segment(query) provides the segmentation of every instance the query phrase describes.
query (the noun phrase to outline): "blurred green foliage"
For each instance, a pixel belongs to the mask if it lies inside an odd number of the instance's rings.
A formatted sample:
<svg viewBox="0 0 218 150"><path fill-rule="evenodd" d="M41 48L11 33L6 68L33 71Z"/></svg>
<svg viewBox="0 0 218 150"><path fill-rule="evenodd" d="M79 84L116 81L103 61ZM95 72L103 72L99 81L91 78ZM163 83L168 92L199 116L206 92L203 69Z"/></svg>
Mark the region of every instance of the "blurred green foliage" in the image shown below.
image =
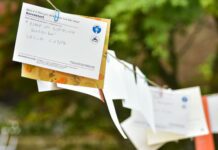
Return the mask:
<svg viewBox="0 0 218 150"><path fill-rule="evenodd" d="M92 0L55 0L54 3L60 10L65 12L89 16L94 16L108 18L112 19L110 42L109 48L115 50L119 58L126 60L140 67L147 77L161 84L165 84L172 88L179 88L184 86L178 81L178 67L181 54L179 52L186 49L177 50L174 39L176 33L185 34L185 29L193 23L197 22L206 15L213 17L218 27L218 4L217 0L106 0L102 1ZM12 58L22 1L12 0L2 0L0 3L0 96L1 101L9 106L14 110L21 125L23 135L58 135L64 137L74 135L78 135L82 137L93 135L96 140L102 140L106 143L92 147L86 143L79 148L84 149L99 149L99 146L103 149L134 149L130 142L123 140L115 128L109 115L106 106L92 97L70 91L58 91L46 93L38 93L35 81L21 78L20 73L21 65L12 61ZM218 52L213 56L208 58L208 61L204 62L200 70L207 80L203 86L206 88L205 92L218 92ZM162 148L163 150L186 149L193 149L193 143L188 140L185 140L178 143L169 143ZM120 103L116 103L117 111L122 122L129 114L129 110L122 108ZM25 0L27 2L45 7L52 8L45 0ZM69 146L62 149L69 149L74 146Z"/></svg>
<svg viewBox="0 0 218 150"><path fill-rule="evenodd" d="M218 12L217 8L218 4L218 1L214 0L200 0L200 2L204 9L205 7L206 11L207 11L216 17L218 16Z"/></svg>

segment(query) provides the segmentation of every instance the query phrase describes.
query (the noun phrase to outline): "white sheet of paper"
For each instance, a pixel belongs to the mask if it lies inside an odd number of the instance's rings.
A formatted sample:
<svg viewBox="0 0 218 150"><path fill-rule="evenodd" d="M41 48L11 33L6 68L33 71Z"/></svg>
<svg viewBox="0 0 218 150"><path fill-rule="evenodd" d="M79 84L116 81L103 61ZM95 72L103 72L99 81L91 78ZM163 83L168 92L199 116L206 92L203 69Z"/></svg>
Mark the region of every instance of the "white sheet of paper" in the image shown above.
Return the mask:
<svg viewBox="0 0 218 150"><path fill-rule="evenodd" d="M127 97L127 93L125 87L125 82L123 78L123 66L116 58L115 52L113 51L108 50L107 61L106 69L105 74L104 86L103 90L106 97L109 97L113 99L126 99Z"/></svg>
<svg viewBox="0 0 218 150"><path fill-rule="evenodd" d="M153 106L152 98L148 84L147 84L145 75L142 73L138 67L136 67L136 80L133 70L133 65L123 61L123 63L130 68L130 71L127 67L123 66L123 77L125 82L124 84L126 88L127 97L123 102L123 106L130 109L140 111L144 116L151 128L155 131L155 126Z"/></svg>
<svg viewBox="0 0 218 150"><path fill-rule="evenodd" d="M123 137L124 139L128 139L127 138L122 128L118 119L115 107L113 101L113 99L111 99L107 97L108 98L105 98L106 103L111 117L116 127L120 133Z"/></svg>
<svg viewBox="0 0 218 150"><path fill-rule="evenodd" d="M155 124L157 131L166 131L181 134L186 134L188 130L188 125L187 123L189 120L187 116L189 116L190 101L190 97L188 94L175 92L174 91L157 88L154 88L150 87L154 104L154 110Z"/></svg>
<svg viewBox="0 0 218 150"><path fill-rule="evenodd" d="M39 93L40 92L52 91L56 90L60 90L62 88L58 88L56 83L50 82L45 81L37 80L37 85Z"/></svg>
<svg viewBox="0 0 218 150"><path fill-rule="evenodd" d="M106 35L107 23L102 21L95 20L84 17L78 15L74 15L61 12L58 21L54 21L54 15L58 13L53 10L44 8L29 4L23 3L17 36L14 53L13 60L24 63L46 68L63 72L77 75L95 79L99 79L99 74L102 58L104 44Z"/></svg>
<svg viewBox="0 0 218 150"><path fill-rule="evenodd" d="M156 150L162 146L163 144L163 143L155 145L149 146L147 143L146 129L145 127L137 126L138 125L134 123L134 118L132 116L127 119L121 124L125 132L130 140L133 144L137 150Z"/></svg>
<svg viewBox="0 0 218 150"><path fill-rule="evenodd" d="M107 59L107 63L105 75L105 81L103 90L105 98L106 104L107 102L108 109L110 113L112 119L115 125L121 134L125 139L127 138L121 127L120 123L118 119L113 101L115 99L124 99L127 97L126 94L123 77L122 74L123 65L116 60L116 56L114 51L108 51Z"/></svg>
<svg viewBox="0 0 218 150"><path fill-rule="evenodd" d="M143 115L149 125L153 131L156 131L155 122L154 109L153 104L153 100L152 95L145 76L138 67L136 67L137 79L138 98L139 99L135 99L137 100L139 104L139 109L140 111Z"/></svg>
<svg viewBox="0 0 218 150"><path fill-rule="evenodd" d="M207 96L208 106L210 121L210 122L212 133L216 133L217 135L218 131L218 94L213 94L215 95L209 95Z"/></svg>
<svg viewBox="0 0 218 150"><path fill-rule="evenodd" d="M123 106L127 108L132 109L139 110L140 112L140 104L137 100L139 99L139 93L135 78L134 71L133 73L134 68L133 70L133 65L125 61L122 61L126 66L123 65L123 76L125 88L126 90L127 96L123 102ZM128 68L126 67L127 65L128 67ZM129 68L131 69L128 69Z"/></svg>
<svg viewBox="0 0 218 150"><path fill-rule="evenodd" d="M147 121L147 119L146 121L142 113L138 111L134 110L132 110L131 113L131 118L135 125L138 126L148 129L150 129L149 125Z"/></svg>
<svg viewBox="0 0 218 150"><path fill-rule="evenodd" d="M57 87L64 89L70 90L86 94L93 96L99 99L101 99L99 92L99 90L95 88L91 88L87 87L77 86L62 84L57 84Z"/></svg>
<svg viewBox="0 0 218 150"><path fill-rule="evenodd" d="M174 141L181 139L190 138L197 136L205 135L208 134L208 129L204 113L201 96L200 88L198 87L192 87L194 88L189 88L178 90L176 90L176 92L189 95L190 97L190 106L189 110L190 110L188 118L189 118L189 121L187 122L188 126L188 132L186 135L182 135L166 132L159 132L155 133L150 130L148 132L148 144L153 145L151 144L156 144L165 142Z"/></svg>

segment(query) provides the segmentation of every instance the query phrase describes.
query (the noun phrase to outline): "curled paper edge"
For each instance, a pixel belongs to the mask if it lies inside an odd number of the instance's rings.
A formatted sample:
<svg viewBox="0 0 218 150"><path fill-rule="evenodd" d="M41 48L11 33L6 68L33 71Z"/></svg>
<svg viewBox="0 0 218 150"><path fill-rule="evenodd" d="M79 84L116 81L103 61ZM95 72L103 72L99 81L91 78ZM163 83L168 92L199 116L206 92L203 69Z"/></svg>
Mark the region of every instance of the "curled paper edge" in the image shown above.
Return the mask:
<svg viewBox="0 0 218 150"><path fill-rule="evenodd" d="M113 99L109 98L106 97L105 99L109 112L112 119L116 127L120 133L123 137L125 139L127 139L127 137L122 128L118 119L117 115L113 101Z"/></svg>

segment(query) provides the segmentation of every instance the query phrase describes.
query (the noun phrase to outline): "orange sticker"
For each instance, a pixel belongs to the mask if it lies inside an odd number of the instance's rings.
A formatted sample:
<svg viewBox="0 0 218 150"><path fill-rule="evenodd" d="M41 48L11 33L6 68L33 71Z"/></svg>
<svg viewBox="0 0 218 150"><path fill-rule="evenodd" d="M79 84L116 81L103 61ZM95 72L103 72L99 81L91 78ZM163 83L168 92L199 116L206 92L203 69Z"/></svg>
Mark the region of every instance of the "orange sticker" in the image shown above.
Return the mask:
<svg viewBox="0 0 218 150"><path fill-rule="evenodd" d="M202 96L202 101L204 110L207 123L209 131L209 134L202 136L196 137L195 140L195 149L198 150L215 150L214 139L213 140L213 135L211 131L210 122L208 107L207 98L205 95L203 98Z"/></svg>

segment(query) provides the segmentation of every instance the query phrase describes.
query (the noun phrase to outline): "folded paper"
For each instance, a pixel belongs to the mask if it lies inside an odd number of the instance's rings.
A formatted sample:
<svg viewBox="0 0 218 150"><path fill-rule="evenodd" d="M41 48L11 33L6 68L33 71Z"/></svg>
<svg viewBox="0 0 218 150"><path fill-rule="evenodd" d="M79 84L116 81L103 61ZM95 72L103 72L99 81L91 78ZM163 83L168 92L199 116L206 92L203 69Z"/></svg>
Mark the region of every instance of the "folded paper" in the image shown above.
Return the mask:
<svg viewBox="0 0 218 150"><path fill-rule="evenodd" d="M137 100L139 99L138 92L138 90L135 78L133 65L125 61L122 61L123 64L126 64L124 65L123 66L123 76L125 88L127 94L126 98L123 102L123 106L130 109L139 110L140 112L139 108L140 110L140 105Z"/></svg>
<svg viewBox="0 0 218 150"><path fill-rule="evenodd" d="M101 99L99 92L99 90L95 88L84 87L80 86L76 86L61 84L57 84L57 87L60 88L74 91L90 95L99 99Z"/></svg>
<svg viewBox="0 0 218 150"><path fill-rule="evenodd" d="M139 105L139 110L143 115L146 120L153 131L157 130L156 129L155 122L154 110L154 106L153 101L152 94L149 87L145 76L142 72L137 66L136 69L136 77L137 83L138 99L135 100L138 101Z"/></svg>
<svg viewBox="0 0 218 150"><path fill-rule="evenodd" d="M58 88L56 84L55 83L43 81L37 80L37 85L39 93L40 92L45 92L50 91L59 90L62 88Z"/></svg>
<svg viewBox="0 0 218 150"><path fill-rule="evenodd" d="M107 61L106 65L105 78L105 82L103 90L106 97L109 97L113 99L122 99L122 100L127 98L127 93L125 89L125 85L124 77L125 75L123 71L123 66L117 59L114 51L112 51L108 50Z"/></svg>
<svg viewBox="0 0 218 150"><path fill-rule="evenodd" d="M164 143L154 145L150 146L147 143L147 137L146 133L147 128L142 126L138 126L134 121L135 120L134 118L138 116L136 114L131 116L127 119L121 124L130 141L131 141L137 150L156 150L160 148ZM140 117L142 120L141 116Z"/></svg>
<svg viewBox="0 0 218 150"><path fill-rule="evenodd" d="M148 135L148 144L153 145L151 144L156 144L166 142L174 141L182 139L191 138L197 136L205 135L208 134L208 129L204 113L203 108L201 97L200 88L198 87L192 87L194 88L189 88L178 90L174 90L179 93L184 94L190 95L190 102L189 109L190 111L188 116L187 116L189 120L188 119L187 125L188 123L188 130L187 134L184 135L167 132L159 132L155 133L150 130L149 131L147 135Z"/></svg>

